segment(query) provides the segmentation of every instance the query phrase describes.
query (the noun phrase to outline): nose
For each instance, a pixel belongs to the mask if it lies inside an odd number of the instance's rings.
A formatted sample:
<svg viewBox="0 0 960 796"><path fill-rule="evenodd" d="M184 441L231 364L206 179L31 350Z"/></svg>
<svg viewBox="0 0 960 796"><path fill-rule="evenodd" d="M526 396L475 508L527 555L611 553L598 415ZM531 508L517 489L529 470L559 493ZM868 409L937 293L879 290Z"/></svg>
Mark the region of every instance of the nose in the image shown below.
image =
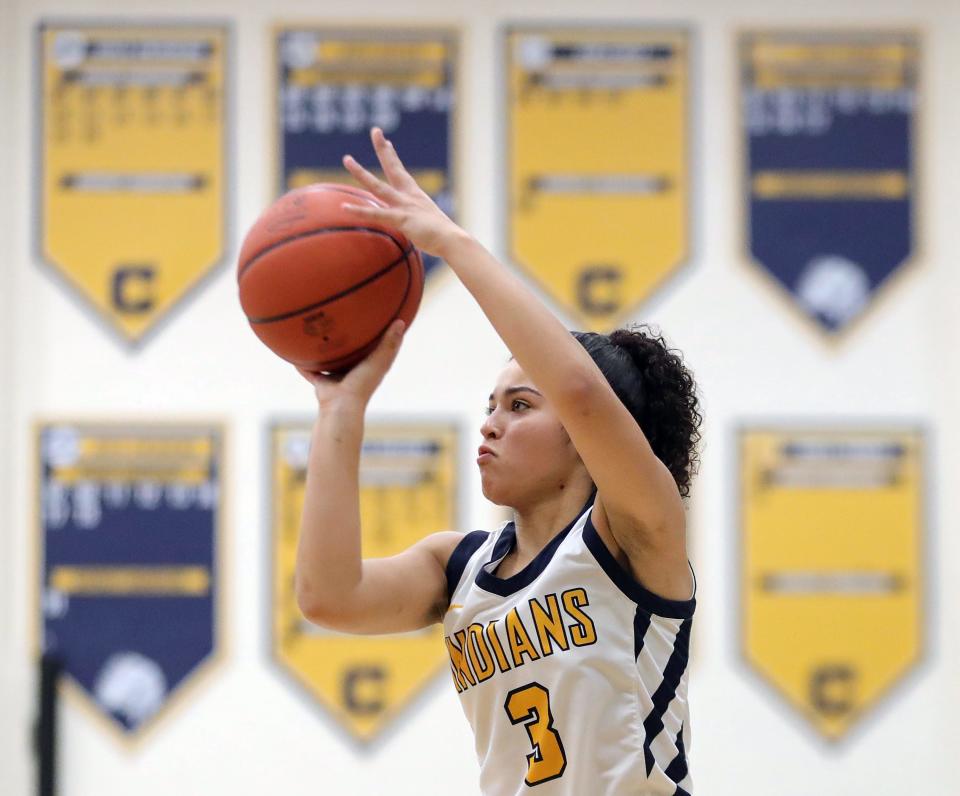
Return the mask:
<svg viewBox="0 0 960 796"><path fill-rule="evenodd" d="M487 415L480 428L480 432L484 439L495 439L500 437L502 429L501 429L498 416L500 411L496 408L491 414Z"/></svg>

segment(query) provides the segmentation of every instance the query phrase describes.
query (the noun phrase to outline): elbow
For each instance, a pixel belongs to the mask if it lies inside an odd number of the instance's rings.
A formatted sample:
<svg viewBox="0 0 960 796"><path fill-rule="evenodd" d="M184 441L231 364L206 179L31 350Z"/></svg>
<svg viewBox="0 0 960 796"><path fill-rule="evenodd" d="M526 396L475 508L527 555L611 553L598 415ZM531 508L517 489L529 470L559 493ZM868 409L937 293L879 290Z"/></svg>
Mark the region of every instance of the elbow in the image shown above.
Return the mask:
<svg viewBox="0 0 960 796"><path fill-rule="evenodd" d="M598 369L578 368L565 377L562 394L559 398L553 399L555 403L568 405L581 413L589 413L596 402L597 396L604 395L611 389L606 380Z"/></svg>
<svg viewBox="0 0 960 796"><path fill-rule="evenodd" d="M341 632L355 632L357 618L355 610L351 611L352 603L349 596L341 593L333 595L323 593L313 584L298 576L295 580L295 593L297 605L303 617L313 624L326 629Z"/></svg>
<svg viewBox="0 0 960 796"><path fill-rule="evenodd" d="M313 624L323 625L324 612L320 603L314 597L299 587L296 590L296 599L297 605L303 617Z"/></svg>
<svg viewBox="0 0 960 796"><path fill-rule="evenodd" d="M313 624L330 629L337 629L333 626L337 623L337 607L319 593L317 589L298 574L295 579L295 594L297 605L302 615Z"/></svg>

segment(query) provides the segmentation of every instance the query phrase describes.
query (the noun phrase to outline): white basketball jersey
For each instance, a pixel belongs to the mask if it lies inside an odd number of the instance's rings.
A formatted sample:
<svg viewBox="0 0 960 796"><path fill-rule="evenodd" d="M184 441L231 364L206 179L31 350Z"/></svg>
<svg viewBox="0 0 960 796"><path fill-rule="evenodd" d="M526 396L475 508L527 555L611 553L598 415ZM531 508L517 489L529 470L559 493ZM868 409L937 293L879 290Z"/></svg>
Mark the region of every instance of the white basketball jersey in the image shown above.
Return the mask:
<svg viewBox="0 0 960 796"><path fill-rule="evenodd" d="M446 568L451 604L443 622L454 682L474 734L483 796L571 796L689 794L692 788L688 767L689 729L687 670L689 640L695 600L669 601L647 591L617 563L591 523L592 497L578 518L552 540L523 570L505 579L491 574L516 543L514 523L507 523L493 534L480 531L467 534L454 551Z"/></svg>

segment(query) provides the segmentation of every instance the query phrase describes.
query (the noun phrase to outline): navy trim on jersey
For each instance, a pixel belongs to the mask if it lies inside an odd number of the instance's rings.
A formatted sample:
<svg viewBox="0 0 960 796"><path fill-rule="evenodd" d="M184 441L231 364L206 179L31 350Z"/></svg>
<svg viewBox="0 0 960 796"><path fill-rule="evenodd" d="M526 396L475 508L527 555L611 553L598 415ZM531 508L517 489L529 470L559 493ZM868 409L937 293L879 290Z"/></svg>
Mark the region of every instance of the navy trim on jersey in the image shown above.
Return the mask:
<svg viewBox="0 0 960 796"><path fill-rule="evenodd" d="M484 531L474 531L464 535L452 552L447 562L445 570L447 585L447 598L448 606L452 598L453 594L463 574L465 568L469 560L476 551L489 537L489 533Z"/></svg>
<svg viewBox="0 0 960 796"><path fill-rule="evenodd" d="M670 618L689 619L693 616L696 604L696 598L680 601L663 598L651 592L645 588L617 562L596 530L592 522L592 517L588 515L583 532L584 541L597 562L618 588L628 597L648 612L663 617Z"/></svg>
<svg viewBox="0 0 960 796"><path fill-rule="evenodd" d="M687 667L689 655L689 638L692 621L686 618L681 624L676 636L672 652L663 672L663 679L652 697L652 709L644 721L644 752L647 775L649 776L655 761L650 745L664 728L663 719L674 697Z"/></svg>
<svg viewBox="0 0 960 796"><path fill-rule="evenodd" d="M516 546L516 530L514 522L509 522L502 532L495 545L490 560L479 569L475 581L477 586L489 592L506 597L531 584L543 571L551 560L557 549L573 527L586 511L592 507L595 492L592 492L589 498L571 522L550 541L522 570L507 578L500 578L488 572L486 566L503 558Z"/></svg>
<svg viewBox="0 0 960 796"><path fill-rule="evenodd" d="M651 613L638 604L634 619L634 654L635 660L638 659L644 645L646 634L652 619Z"/></svg>
<svg viewBox="0 0 960 796"><path fill-rule="evenodd" d="M688 770L683 739L682 735L683 731L683 723L677 734L674 744L678 751L674 758L664 771L665 775L679 786L679 783L688 775Z"/></svg>

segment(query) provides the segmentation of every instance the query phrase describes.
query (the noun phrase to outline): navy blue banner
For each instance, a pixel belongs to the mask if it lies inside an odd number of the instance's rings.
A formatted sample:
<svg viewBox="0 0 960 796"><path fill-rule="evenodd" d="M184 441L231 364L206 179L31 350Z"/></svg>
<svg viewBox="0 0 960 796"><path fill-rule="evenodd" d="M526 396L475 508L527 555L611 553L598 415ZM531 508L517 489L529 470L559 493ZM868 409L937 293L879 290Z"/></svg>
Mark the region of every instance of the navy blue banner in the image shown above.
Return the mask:
<svg viewBox="0 0 960 796"><path fill-rule="evenodd" d="M213 427L59 423L40 428L39 451L41 559L40 563L42 651L61 660L63 670L124 735L133 735L158 714L178 688L214 653L216 642L216 604L219 576L217 562L221 483L221 432Z"/></svg>
<svg viewBox="0 0 960 796"><path fill-rule="evenodd" d="M749 249L753 258L790 292L801 309L829 332L838 332L866 309L878 287L914 253L915 176L919 46L916 38L906 33L755 32L741 38L742 125L747 155L745 181Z"/></svg>
<svg viewBox="0 0 960 796"><path fill-rule="evenodd" d="M376 172L376 161L369 138L370 127L379 125L393 142L412 175L445 212L454 217L454 115L456 80L457 40L453 32L433 30L330 29L295 26L276 30L277 136L279 151L278 193L315 182L347 182L351 180L342 167L342 155L349 153ZM424 266L428 280L440 262L435 257L424 256Z"/></svg>

